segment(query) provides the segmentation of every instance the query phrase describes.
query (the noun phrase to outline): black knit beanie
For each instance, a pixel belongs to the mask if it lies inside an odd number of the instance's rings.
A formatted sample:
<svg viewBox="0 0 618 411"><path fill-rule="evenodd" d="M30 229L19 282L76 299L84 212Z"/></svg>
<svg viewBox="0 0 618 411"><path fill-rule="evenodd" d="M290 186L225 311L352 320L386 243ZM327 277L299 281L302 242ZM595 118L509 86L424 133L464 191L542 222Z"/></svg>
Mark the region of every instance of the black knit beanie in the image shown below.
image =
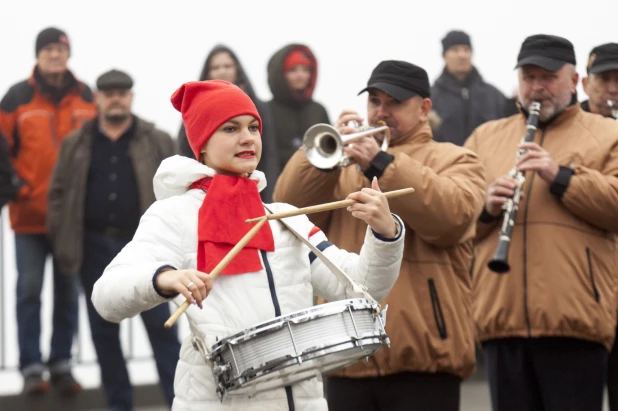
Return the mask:
<svg viewBox="0 0 618 411"><path fill-rule="evenodd" d="M65 44L70 50L70 44L67 36L65 32L61 30L54 27L50 27L41 31L38 35L36 41L35 52L35 56L38 56L39 51L46 46L53 43L58 43Z"/></svg>

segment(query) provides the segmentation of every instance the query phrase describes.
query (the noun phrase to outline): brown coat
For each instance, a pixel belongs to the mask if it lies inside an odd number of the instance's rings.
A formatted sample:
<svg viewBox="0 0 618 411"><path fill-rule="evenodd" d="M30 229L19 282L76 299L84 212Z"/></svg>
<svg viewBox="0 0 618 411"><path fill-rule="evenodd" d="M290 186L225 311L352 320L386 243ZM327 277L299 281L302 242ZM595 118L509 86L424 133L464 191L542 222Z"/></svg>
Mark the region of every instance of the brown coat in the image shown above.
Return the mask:
<svg viewBox="0 0 618 411"><path fill-rule="evenodd" d="M547 126L536 131L535 141L548 151L559 165L573 168L575 172L562 199L550 193L550 186L537 175L528 172L523 190L525 197L518 211L509 253L510 273L496 275L486 267L494 252L502 219L477 225L476 259L473 271L473 287L474 293L473 314L480 340L486 340L505 337L530 337L551 336L572 337L599 342L609 349L613 345L616 320L616 277L618 273L618 255L614 233L618 232L618 125L615 121L584 112L576 103ZM484 165L488 183L507 173L514 164L517 145L524 134L526 120L521 113L508 118L488 123L478 128L464 145L478 154Z"/></svg>
<svg viewBox="0 0 618 411"><path fill-rule="evenodd" d="M475 341L470 313L470 299L471 287L469 274L476 220L483 207L485 183L482 167L475 154L468 150L450 144L433 142L429 125L425 123L409 134L392 143L387 151L396 157L379 180L381 191L388 191L410 187L416 190L413 194L389 200L391 211L400 216L406 225L404 258L398 280L383 304L388 304L386 329L391 341L390 349L385 347L367 361L362 361L335 373L342 376L367 377L392 374L405 371L430 372L448 372L466 379L475 370ZM300 207L344 199L348 194L370 186L369 180L353 166L329 172L324 172L311 167L302 149L295 153L278 180L274 194L275 201L287 202ZM359 252L367 225L363 221L352 217L344 208L330 212L309 215L313 222L324 230L332 243L351 252Z"/></svg>
<svg viewBox="0 0 618 411"><path fill-rule="evenodd" d="M69 136L63 141L58 160L51 181L49 193L49 213L47 223L48 230L54 251L54 255L60 266L61 272L68 274L77 274L81 268L83 253L84 219L86 187L91 161L91 154L96 121L88 123L81 129ZM175 143L168 134L155 128L153 124L135 117L136 125L135 132L129 144L129 150L135 174L140 202L140 208L142 215L155 201L153 186L153 178L162 160L176 153Z"/></svg>

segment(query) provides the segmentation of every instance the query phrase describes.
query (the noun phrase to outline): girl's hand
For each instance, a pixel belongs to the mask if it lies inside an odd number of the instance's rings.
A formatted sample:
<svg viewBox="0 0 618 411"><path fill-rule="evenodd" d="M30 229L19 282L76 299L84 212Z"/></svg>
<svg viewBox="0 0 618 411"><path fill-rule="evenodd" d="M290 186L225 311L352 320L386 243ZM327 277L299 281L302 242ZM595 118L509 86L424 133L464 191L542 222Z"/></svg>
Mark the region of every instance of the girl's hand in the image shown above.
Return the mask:
<svg viewBox="0 0 618 411"><path fill-rule="evenodd" d="M358 202L346 208L353 216L366 222L373 230L377 234L385 238L396 238L397 232L398 224L391 214L387 199L381 191L378 184L377 178L373 177L372 188L364 188L359 192L352 193L347 198Z"/></svg>
<svg viewBox="0 0 618 411"><path fill-rule="evenodd" d="M156 285L161 293L172 295L181 294L189 301L201 308L202 308L202 302L208 295L212 288L212 279L205 273L195 270L176 270L170 269L161 272L156 279Z"/></svg>

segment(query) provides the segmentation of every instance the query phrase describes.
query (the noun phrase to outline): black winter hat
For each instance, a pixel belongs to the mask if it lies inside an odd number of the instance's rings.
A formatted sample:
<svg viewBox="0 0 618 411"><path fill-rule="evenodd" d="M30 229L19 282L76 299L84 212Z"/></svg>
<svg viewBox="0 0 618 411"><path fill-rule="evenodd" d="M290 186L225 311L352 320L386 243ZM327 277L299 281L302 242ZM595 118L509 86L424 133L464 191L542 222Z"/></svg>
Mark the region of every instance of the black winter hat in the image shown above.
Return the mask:
<svg viewBox="0 0 618 411"><path fill-rule="evenodd" d="M380 62L373 71L367 84L367 87L360 91L359 95L371 88L376 88L386 93L397 100L402 101L406 100L417 95L426 98L430 97L430 86L427 73L423 68L404 61L389 60Z"/></svg>
<svg viewBox="0 0 618 411"><path fill-rule="evenodd" d="M576 65L575 51L572 43L567 39L557 36L552 35L538 34L526 38L521 47L517 60L516 68L526 65L535 65L550 71L555 72L562 68L566 63Z"/></svg>
<svg viewBox="0 0 618 411"><path fill-rule="evenodd" d="M442 40L443 50L443 54L451 47L458 45L464 45L468 46L472 48L470 36L466 32L454 30L449 32Z"/></svg>
<svg viewBox="0 0 618 411"><path fill-rule="evenodd" d="M58 43L65 44L70 50L70 44L67 36L65 32L57 28L53 27L49 27L41 31L38 35L36 40L35 51L35 56L38 56L40 50L46 46L53 43Z"/></svg>

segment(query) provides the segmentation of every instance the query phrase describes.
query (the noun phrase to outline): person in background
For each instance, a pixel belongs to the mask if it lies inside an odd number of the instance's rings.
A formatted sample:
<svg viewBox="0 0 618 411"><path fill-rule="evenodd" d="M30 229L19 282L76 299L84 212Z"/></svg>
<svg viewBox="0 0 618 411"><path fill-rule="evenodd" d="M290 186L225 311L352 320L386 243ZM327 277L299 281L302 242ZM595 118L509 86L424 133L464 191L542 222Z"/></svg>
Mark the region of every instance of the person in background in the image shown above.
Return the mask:
<svg viewBox="0 0 618 411"><path fill-rule="evenodd" d="M442 120L440 127L435 130L435 141L450 142L461 146L476 127L490 120L498 119L506 116L507 106L507 99L499 90L484 81L478 70L472 63L473 50L470 36L462 31L450 31L442 40L443 51L444 69L431 88L433 107Z"/></svg>
<svg viewBox="0 0 618 411"><path fill-rule="evenodd" d="M581 108L585 111L613 119L618 121L618 43L607 43L594 48L590 51L587 67L587 77L582 78L582 86L589 99L581 102ZM607 379L608 400L610 411L618 411L618 346L615 342L608 358ZM613 107L608 106L608 101L613 102ZM618 334L618 324L616 330Z"/></svg>
<svg viewBox="0 0 618 411"><path fill-rule="evenodd" d="M219 79L230 82L238 86L249 96L256 106L263 123L263 132L262 137L264 152L257 169L264 172L270 184L259 193L264 202L271 202L274 185L280 171L277 152L278 148L275 136L275 131L270 108L266 103L258 98L242 64L236 55L229 47L222 45L216 45L209 53L206 59L201 73L199 77L199 81ZM178 143L180 154L190 158L195 158L188 141L184 124L183 123L178 134Z"/></svg>
<svg viewBox="0 0 618 411"><path fill-rule="evenodd" d="M175 154L175 144L170 136L132 113L133 80L126 72L111 70L98 77L96 99L99 115L63 141L49 190L49 207L48 230L58 263L63 272L80 275L85 295L91 334L100 367L101 379L109 409L115 411L129 411L133 409L133 392L120 342L119 325L105 320L96 312L91 301L93 287L109 263L129 242L135 233L142 215L154 202L153 178L158 167L164 159ZM168 303L140 313L152 347L164 397L171 407L174 395L173 382L180 349L176 327L167 330L162 325L171 314Z"/></svg>
<svg viewBox="0 0 618 411"><path fill-rule="evenodd" d="M71 371L71 350L78 320L78 276L60 271L49 241L46 228L47 208L47 197L49 182L63 138L97 115L90 88L78 80L67 67L71 52L70 42L65 32L51 26L41 31L36 38L35 50L36 64L29 79L19 82L11 87L0 102L0 130L6 139L14 168L24 184L9 206L11 226L15 233L15 246L17 270L17 304L16 309L19 352L19 367L24 379L23 394L43 393L49 389L49 382L45 374L47 367L52 385L64 394L69 395L81 391L81 386L74 378ZM51 345L46 368L43 364L40 345L41 333L41 297L46 261L51 254L53 258L53 280L54 306Z"/></svg>
<svg viewBox="0 0 618 411"><path fill-rule="evenodd" d="M318 74L318 63L313 53L307 46L300 44L289 44L277 51L269 60L267 69L268 73L268 82L273 98L268 102L274 123L278 152L278 167L281 172L290 158L301 145L304 134L309 127L318 123L331 123L325 107L313 100L313 95L316 85Z"/></svg>

